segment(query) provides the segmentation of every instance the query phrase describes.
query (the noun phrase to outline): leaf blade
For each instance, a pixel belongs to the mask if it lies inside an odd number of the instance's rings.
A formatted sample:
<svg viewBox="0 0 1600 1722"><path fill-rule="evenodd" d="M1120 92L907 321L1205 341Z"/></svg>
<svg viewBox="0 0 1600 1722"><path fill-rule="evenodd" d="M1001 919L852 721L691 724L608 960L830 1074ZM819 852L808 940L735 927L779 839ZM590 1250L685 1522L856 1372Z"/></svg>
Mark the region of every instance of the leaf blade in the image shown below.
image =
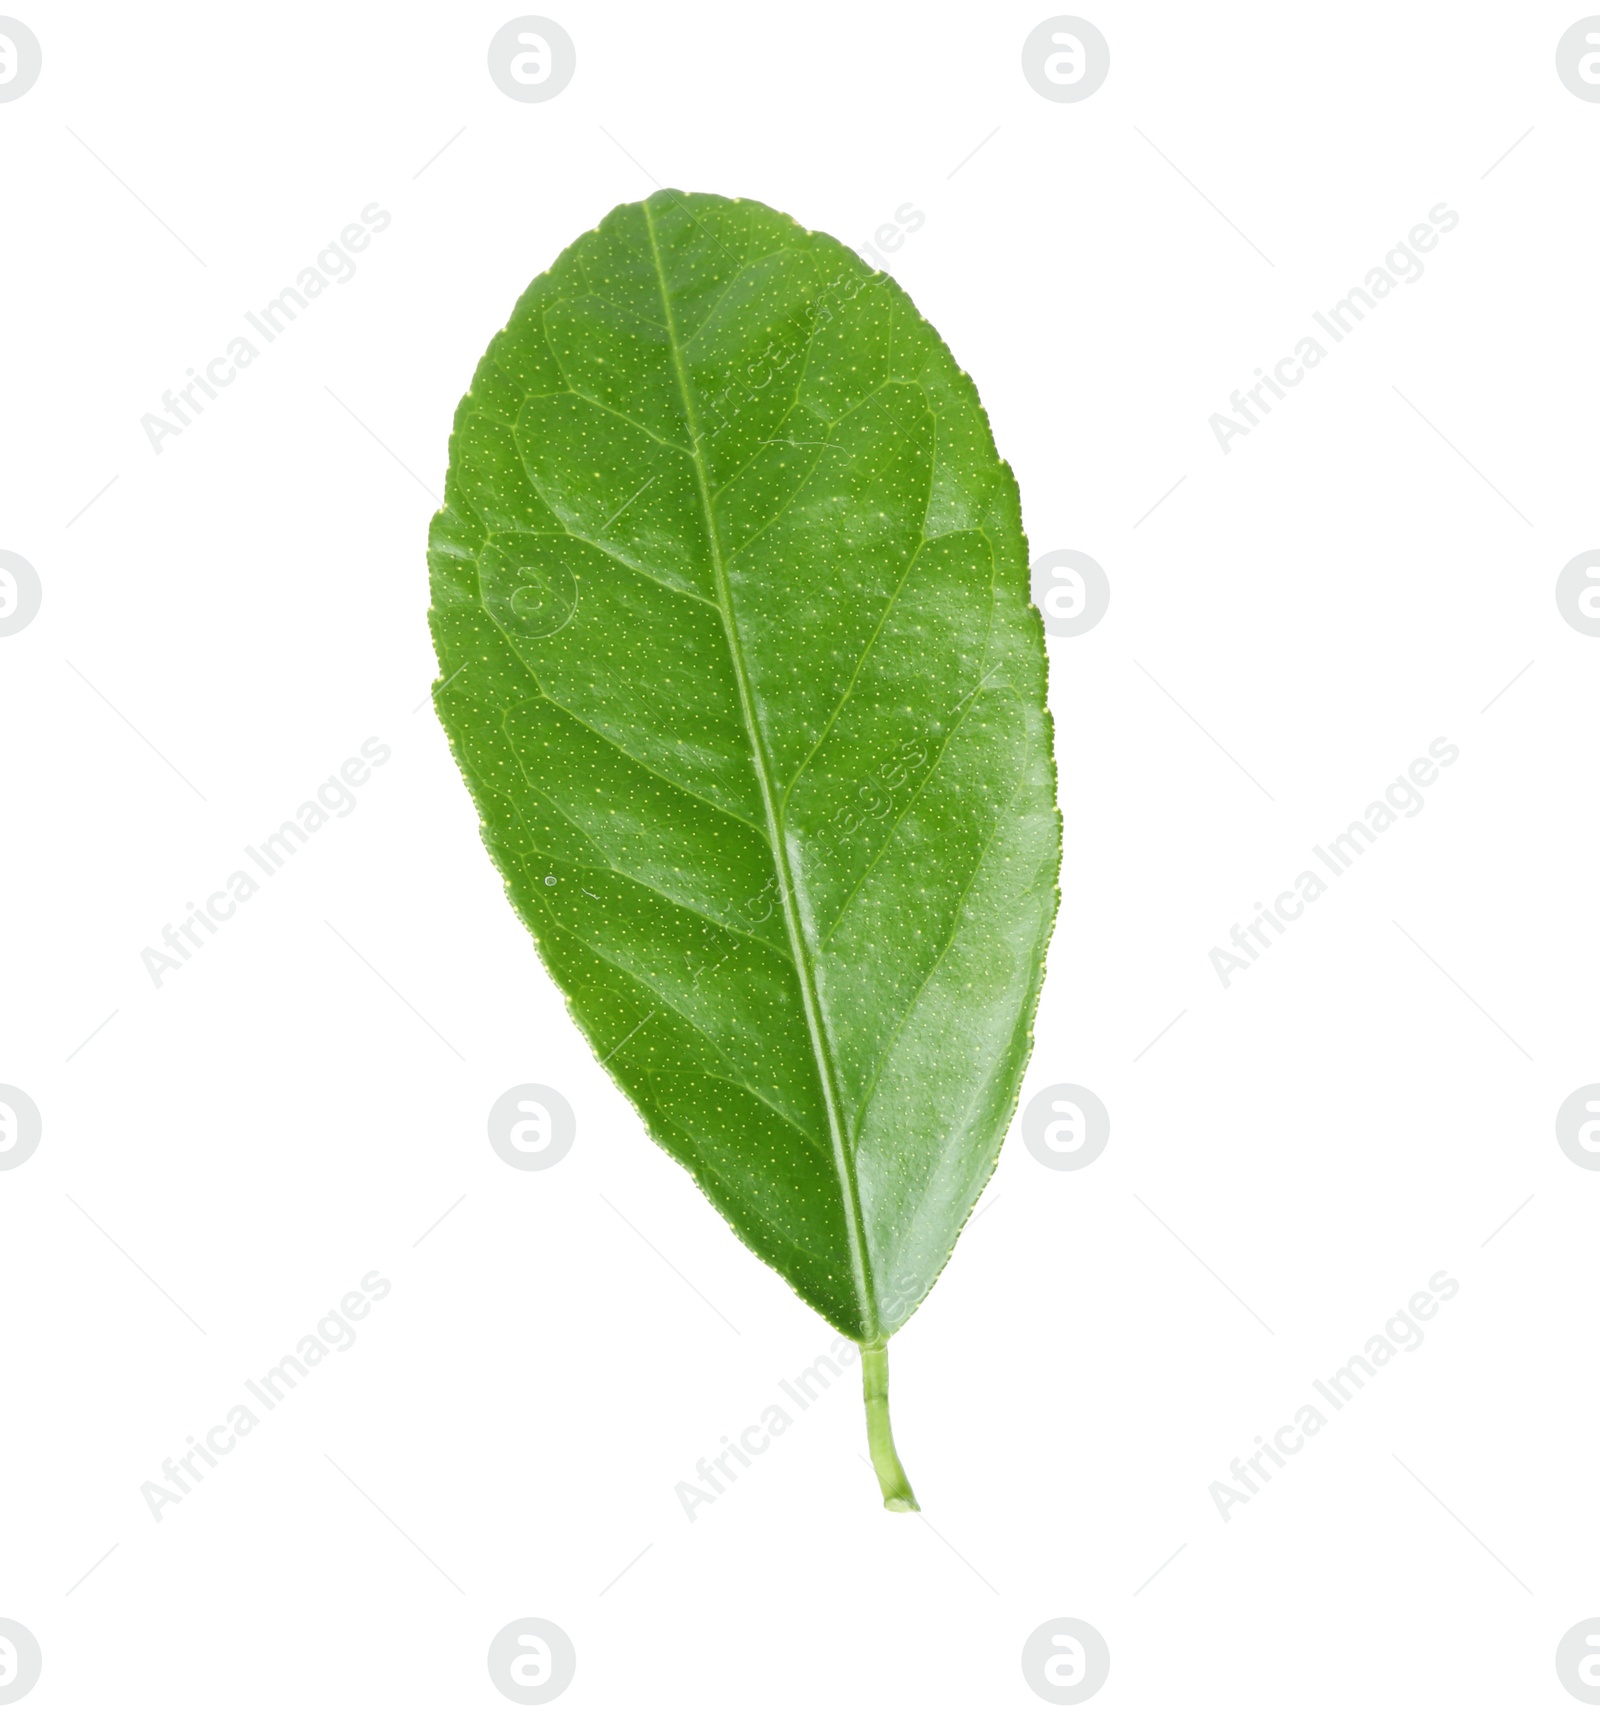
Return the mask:
<svg viewBox="0 0 1600 1722"><path fill-rule="evenodd" d="M445 501L430 538L440 713L512 900L601 1062L746 1243L842 1332L870 1343L899 1327L932 1285L989 1175L1017 1096L1055 905L1059 842L1041 630L1026 598L1026 550L1015 493L971 384L899 290L836 243L758 205L664 192L615 211L535 282L490 348L458 413Z"/></svg>

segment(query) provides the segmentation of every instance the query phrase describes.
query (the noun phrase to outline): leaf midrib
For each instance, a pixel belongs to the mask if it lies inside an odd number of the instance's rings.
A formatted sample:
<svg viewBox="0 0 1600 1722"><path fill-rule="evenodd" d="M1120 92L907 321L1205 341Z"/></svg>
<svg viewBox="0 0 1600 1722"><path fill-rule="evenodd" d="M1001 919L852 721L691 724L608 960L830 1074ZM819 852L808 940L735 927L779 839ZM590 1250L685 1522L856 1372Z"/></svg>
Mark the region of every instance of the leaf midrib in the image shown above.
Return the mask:
<svg viewBox="0 0 1600 1722"><path fill-rule="evenodd" d="M664 315L667 338L691 444L688 455L694 470L708 541L718 610L722 621L766 821L768 841L782 901L787 932L823 1098L829 1137L841 1190L852 1271L867 1341L879 1338L874 1286L864 1241L864 1224L851 1149L838 1099L838 1080L810 959L798 919L797 884L790 871L771 770L756 718L749 675L736 627L696 408L690 387L648 199L641 206Z"/></svg>

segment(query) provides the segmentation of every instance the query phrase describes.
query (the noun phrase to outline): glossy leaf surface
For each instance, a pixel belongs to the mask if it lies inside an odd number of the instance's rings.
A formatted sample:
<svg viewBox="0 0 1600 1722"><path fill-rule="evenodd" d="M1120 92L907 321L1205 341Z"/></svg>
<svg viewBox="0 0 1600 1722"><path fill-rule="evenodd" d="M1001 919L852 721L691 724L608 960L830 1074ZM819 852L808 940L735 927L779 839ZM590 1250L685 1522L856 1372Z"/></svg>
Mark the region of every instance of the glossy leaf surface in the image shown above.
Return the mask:
<svg viewBox="0 0 1600 1722"><path fill-rule="evenodd" d="M746 1244L843 1333L870 1344L898 1328L931 1288L993 1167L1022 1076L1057 894L1060 849L1041 625L1030 604L1017 494L970 381L897 285L835 241L755 202L664 192L614 211L531 285L483 358L455 420L445 501L430 535L437 706L510 896L583 1032L656 1141L685 1166Z"/></svg>

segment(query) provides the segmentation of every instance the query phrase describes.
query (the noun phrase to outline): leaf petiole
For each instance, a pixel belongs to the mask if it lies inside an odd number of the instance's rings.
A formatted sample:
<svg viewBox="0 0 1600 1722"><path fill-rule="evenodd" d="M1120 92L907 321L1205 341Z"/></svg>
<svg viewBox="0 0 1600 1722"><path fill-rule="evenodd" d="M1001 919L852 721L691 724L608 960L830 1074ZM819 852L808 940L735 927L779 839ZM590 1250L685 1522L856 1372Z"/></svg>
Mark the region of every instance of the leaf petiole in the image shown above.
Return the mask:
<svg viewBox="0 0 1600 1722"><path fill-rule="evenodd" d="M863 1386L870 1454L883 1494L885 1509L896 1512L912 1512L920 1509L895 1447L891 1428L888 1398L887 1340L861 1347Z"/></svg>

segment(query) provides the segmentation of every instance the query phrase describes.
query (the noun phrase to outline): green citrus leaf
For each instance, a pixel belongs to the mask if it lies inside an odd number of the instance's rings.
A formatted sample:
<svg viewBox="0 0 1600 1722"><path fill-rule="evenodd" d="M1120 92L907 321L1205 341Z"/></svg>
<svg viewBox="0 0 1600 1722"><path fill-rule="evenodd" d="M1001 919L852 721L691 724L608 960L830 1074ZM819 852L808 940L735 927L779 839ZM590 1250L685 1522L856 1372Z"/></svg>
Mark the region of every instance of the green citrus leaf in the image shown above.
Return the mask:
<svg viewBox="0 0 1600 1722"><path fill-rule="evenodd" d="M993 1168L1021 1083L1056 901L1060 852L1042 629L1030 603L1018 497L971 382L896 284L839 243L757 203L666 191L615 210L531 284L482 360L455 418L445 502L429 536L437 706L508 891L580 1028L659 1144L683 1164L742 1240L832 1324L866 1348L869 1414L885 1342L931 1289Z"/></svg>

